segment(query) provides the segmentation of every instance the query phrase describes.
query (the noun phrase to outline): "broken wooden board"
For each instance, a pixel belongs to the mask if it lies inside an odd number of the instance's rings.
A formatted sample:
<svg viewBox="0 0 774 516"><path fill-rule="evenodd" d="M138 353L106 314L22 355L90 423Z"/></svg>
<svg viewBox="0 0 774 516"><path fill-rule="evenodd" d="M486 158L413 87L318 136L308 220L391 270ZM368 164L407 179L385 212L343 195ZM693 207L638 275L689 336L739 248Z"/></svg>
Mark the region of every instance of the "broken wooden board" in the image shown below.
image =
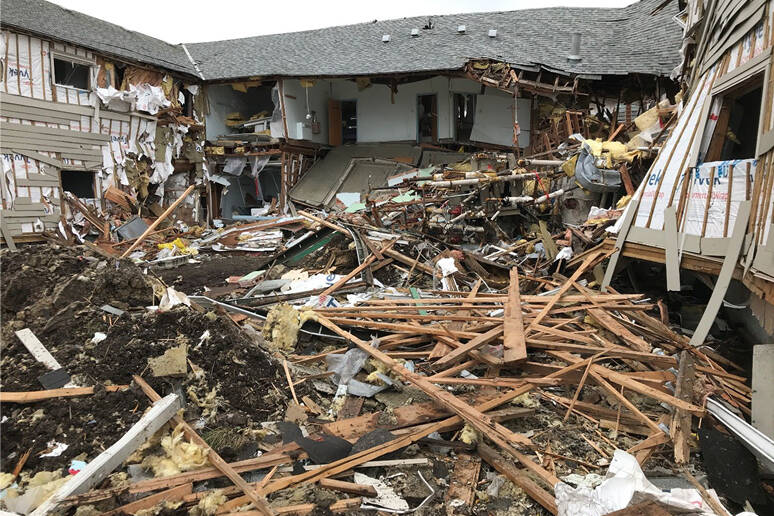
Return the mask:
<svg viewBox="0 0 774 516"><path fill-rule="evenodd" d="M449 483L445 499L448 508L454 500L460 500L468 509L472 509L475 498L476 489L481 466L481 458L467 453L459 453L454 463L454 468L450 476Z"/></svg>
<svg viewBox="0 0 774 516"><path fill-rule="evenodd" d="M691 431L692 416L691 413L681 408L675 408L670 426L670 435L673 441L675 463L680 464L688 464L690 456L690 447L689 442ZM693 401L693 391L696 371L694 358L689 351L685 350L681 352L679 369L676 382L675 395L678 398L689 403Z"/></svg>
<svg viewBox="0 0 774 516"><path fill-rule="evenodd" d="M90 462L79 472L73 476L48 499L32 512L32 516L41 516L52 513L60 502L70 496L85 492L93 487L106 477L121 464L142 444L173 417L180 408L179 398L174 393L155 401L149 411L144 414L138 422L134 424L124 436Z"/></svg>
<svg viewBox="0 0 774 516"><path fill-rule="evenodd" d="M525 338L519 287L518 269L515 267L510 270L510 284L508 297L504 308L503 335L504 351L503 362L507 364L523 361L527 359L527 352Z"/></svg>
<svg viewBox="0 0 774 516"><path fill-rule="evenodd" d="M517 468L498 453L492 448L482 443L478 447L478 453L483 459L517 486L522 489L533 499L554 515L558 515L558 508L554 497L529 478L526 472L522 471Z"/></svg>

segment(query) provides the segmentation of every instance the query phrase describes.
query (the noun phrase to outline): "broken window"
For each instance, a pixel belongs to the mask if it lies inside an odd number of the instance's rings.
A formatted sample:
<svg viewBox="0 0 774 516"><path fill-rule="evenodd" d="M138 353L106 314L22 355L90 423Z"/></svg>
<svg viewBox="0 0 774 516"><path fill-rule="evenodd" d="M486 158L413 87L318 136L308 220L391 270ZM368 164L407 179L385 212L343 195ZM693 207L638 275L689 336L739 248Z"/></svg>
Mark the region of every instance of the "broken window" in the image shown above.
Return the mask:
<svg viewBox="0 0 774 516"><path fill-rule="evenodd" d="M705 162L755 158L760 117L764 78L763 74L758 74L739 85L725 92L715 98L713 105L719 109L713 109L712 113L715 123L705 157Z"/></svg>
<svg viewBox="0 0 774 516"><path fill-rule="evenodd" d="M454 94L454 100L455 130L456 140L460 142L465 142L469 141L475 118L476 98L476 94Z"/></svg>
<svg viewBox="0 0 774 516"><path fill-rule="evenodd" d="M80 89L88 90L90 86L90 73L91 67L88 65L58 58L54 58L54 82L58 85L69 86Z"/></svg>
<svg viewBox="0 0 774 516"><path fill-rule="evenodd" d="M62 170L60 174L62 187L63 191L72 193L76 197L81 198L92 199L96 198L95 191L95 174L93 171L73 170Z"/></svg>

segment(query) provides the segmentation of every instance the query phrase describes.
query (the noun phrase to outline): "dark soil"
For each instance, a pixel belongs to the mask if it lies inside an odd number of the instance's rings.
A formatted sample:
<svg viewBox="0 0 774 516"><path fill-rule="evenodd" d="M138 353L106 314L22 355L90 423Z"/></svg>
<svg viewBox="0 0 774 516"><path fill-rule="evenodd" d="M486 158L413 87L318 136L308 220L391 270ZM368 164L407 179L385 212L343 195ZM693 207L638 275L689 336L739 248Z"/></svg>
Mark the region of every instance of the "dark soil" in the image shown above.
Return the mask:
<svg viewBox="0 0 774 516"><path fill-rule="evenodd" d="M277 375L279 370L265 352L226 315L182 306L167 312L148 311L145 307L154 304L154 281L143 274L141 269L126 261L107 261L86 256L84 249L30 246L17 253L0 253L2 308L2 341L0 345L0 389L10 391L43 390L37 378L47 371L26 349L13 331L29 327L79 386L98 386L96 395L25 404L3 404L0 408L6 421L0 424L2 471L11 471L24 451L33 448L23 471L50 470L68 466L73 458L84 453L88 462L121 437L150 404L138 387L110 394L99 386L107 384L131 385L133 374L141 375L161 396L175 391L184 399L187 421L198 421L203 410L189 399L189 387L201 399L215 387L217 411L206 419L206 427L252 428L276 415L278 404L285 408L272 383L284 388L284 380ZM199 379L190 371L182 378L153 378L147 360L183 342L187 343L188 361L204 373ZM57 458L39 458L51 439L68 444L68 449ZM119 317L99 308L106 303L126 311ZM92 342L95 332L105 333L108 338L96 344ZM197 346L207 330L210 338Z"/></svg>
<svg viewBox="0 0 774 516"><path fill-rule="evenodd" d="M204 293L204 287L221 287L225 285L225 280L231 276L242 276L253 271L267 268L267 257L253 253L228 252L224 253L210 252L205 254L198 255L194 258L202 263L194 264L184 264L176 268L156 271L157 275L168 285L189 295Z"/></svg>

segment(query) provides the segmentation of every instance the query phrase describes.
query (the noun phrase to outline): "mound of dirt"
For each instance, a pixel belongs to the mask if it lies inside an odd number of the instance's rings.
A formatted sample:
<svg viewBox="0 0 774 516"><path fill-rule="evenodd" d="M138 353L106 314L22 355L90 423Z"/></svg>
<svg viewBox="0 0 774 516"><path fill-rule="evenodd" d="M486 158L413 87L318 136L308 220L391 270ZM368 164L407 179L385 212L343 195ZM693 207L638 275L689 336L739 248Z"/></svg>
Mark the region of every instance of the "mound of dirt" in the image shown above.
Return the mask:
<svg viewBox="0 0 774 516"><path fill-rule="evenodd" d="M13 332L29 327L79 386L98 386L96 395L57 399L25 405L3 404L0 428L3 470L10 471L23 453L33 448L24 471L49 470L68 466L73 458L80 456L88 461L121 437L149 405L146 396L135 387L121 392L104 392L103 384L131 384L133 374L141 375L161 396L174 391L184 399L186 419L208 428L231 426L235 431L258 428L258 424L276 415L278 405L284 406L271 384L281 382L277 366L255 342L226 315L183 306L164 312L148 310L163 286L132 263L91 257L83 249L37 246L24 248L20 253L0 253L3 322L0 349L0 389L7 391L42 390L38 377L48 371L27 350ZM185 345L188 368L185 376L153 378L147 360L164 354L167 349ZM69 445L59 457L39 457L53 440ZM118 317L101 309L104 303L126 311ZM94 339L97 332L107 335L103 340Z"/></svg>

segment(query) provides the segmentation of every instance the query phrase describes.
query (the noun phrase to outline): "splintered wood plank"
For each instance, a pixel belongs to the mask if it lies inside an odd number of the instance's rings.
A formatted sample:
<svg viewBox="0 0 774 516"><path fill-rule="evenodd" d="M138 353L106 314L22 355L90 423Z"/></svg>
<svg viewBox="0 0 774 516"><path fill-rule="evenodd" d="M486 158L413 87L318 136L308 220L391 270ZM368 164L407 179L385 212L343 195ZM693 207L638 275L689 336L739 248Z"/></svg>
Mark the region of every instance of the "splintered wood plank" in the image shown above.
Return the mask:
<svg viewBox="0 0 774 516"><path fill-rule="evenodd" d="M36 360L51 370L61 369L61 365L57 361L29 328L25 328L15 332L16 335Z"/></svg>
<svg viewBox="0 0 774 516"><path fill-rule="evenodd" d="M526 335L535 328L550 312L553 307L572 286L574 282L580 278L591 264L596 259L600 252L594 252L587 257L575 271L571 277L562 285L557 293L549 298L547 303L532 321L525 331Z"/></svg>
<svg viewBox="0 0 774 516"><path fill-rule="evenodd" d="M450 366L460 360L471 351L474 351L495 340L503 334L504 329L502 325L499 325L483 334L479 334L466 343L458 347L439 360L435 364L435 368L442 368Z"/></svg>
<svg viewBox="0 0 774 516"><path fill-rule="evenodd" d="M270 516L274 514L268 503L262 493L252 487L227 463L222 458L215 450L210 447L180 415L176 415L172 418L176 425L181 426L186 437L193 442L207 451L209 461L236 485L264 516ZM161 398L150 385L137 375L133 375L133 380L141 388L148 398L155 402Z"/></svg>
<svg viewBox="0 0 774 516"><path fill-rule="evenodd" d="M364 402L364 398L348 395L345 400L338 414L337 420L341 421L345 419L353 418L359 415Z"/></svg>
<svg viewBox="0 0 774 516"><path fill-rule="evenodd" d="M600 308L587 309L587 312L597 323L612 333L638 351L647 352L651 352L651 346L642 338L634 334L616 320L606 311Z"/></svg>
<svg viewBox="0 0 774 516"><path fill-rule="evenodd" d="M472 508L475 497L475 493L481 466L481 458L476 456L465 453L459 453L455 462L453 471L450 478L449 486L445 498L447 505L452 501L456 499L462 500L467 507Z"/></svg>
<svg viewBox="0 0 774 516"><path fill-rule="evenodd" d="M54 398L65 397L82 396L94 394L95 387L80 387L53 389L38 391L8 392L6 391L0 392L0 403L31 403ZM129 388L129 385L108 385L104 387L107 392L116 392Z"/></svg>
<svg viewBox="0 0 774 516"><path fill-rule="evenodd" d="M508 298L505 303L504 312L503 332L504 336L504 356L503 360L506 364L526 360L527 355L519 287L518 269L515 267L510 270L510 284Z"/></svg>
<svg viewBox="0 0 774 516"><path fill-rule="evenodd" d="M338 491L350 494L372 498L377 497L377 492L374 486L368 485L363 485L355 483L332 479L324 478L319 480L318 484L324 488Z"/></svg>
<svg viewBox="0 0 774 516"><path fill-rule="evenodd" d="M141 510L148 509L165 501L175 501L180 499L186 495L191 494L193 485L192 483L187 483L143 498L139 500L129 503L118 508L103 514L102 516L113 516L121 514L134 514Z"/></svg>
<svg viewBox="0 0 774 516"><path fill-rule="evenodd" d="M676 464L685 464L689 461L690 453L689 439L691 431L692 416L691 413L683 409L675 408L670 427L670 435L673 441L674 455ZM687 402L692 402L693 396L693 384L695 380L696 369L693 357L689 351L685 350L681 354L678 374L676 385L675 396L680 399Z"/></svg>
<svg viewBox="0 0 774 516"><path fill-rule="evenodd" d="M356 439L373 430L380 428L393 429L406 427L429 422L451 415L452 411L443 408L433 402L419 403L397 407L390 411L370 413L321 425L324 432L349 440ZM459 396L473 406L495 399L496 393L490 390Z"/></svg>
<svg viewBox="0 0 774 516"><path fill-rule="evenodd" d="M533 499L539 503L553 515L558 515L558 510L555 498L549 493L529 478L525 472L517 468L498 453L492 448L482 443L478 447L478 453L483 459L517 486L523 490Z"/></svg>
<svg viewBox="0 0 774 516"><path fill-rule="evenodd" d="M521 463L548 485L552 486L558 483L558 478L554 475L515 448L515 445L533 447L534 445L530 439L521 434L513 432L495 421L489 416L469 405L446 390L435 385L426 378L408 370L399 363L384 353L373 347L367 342L344 330L322 316L318 316L318 322L322 325L348 340L377 360L383 363L403 380L409 382L420 389L437 402L451 409L471 426L488 437L510 455Z"/></svg>

